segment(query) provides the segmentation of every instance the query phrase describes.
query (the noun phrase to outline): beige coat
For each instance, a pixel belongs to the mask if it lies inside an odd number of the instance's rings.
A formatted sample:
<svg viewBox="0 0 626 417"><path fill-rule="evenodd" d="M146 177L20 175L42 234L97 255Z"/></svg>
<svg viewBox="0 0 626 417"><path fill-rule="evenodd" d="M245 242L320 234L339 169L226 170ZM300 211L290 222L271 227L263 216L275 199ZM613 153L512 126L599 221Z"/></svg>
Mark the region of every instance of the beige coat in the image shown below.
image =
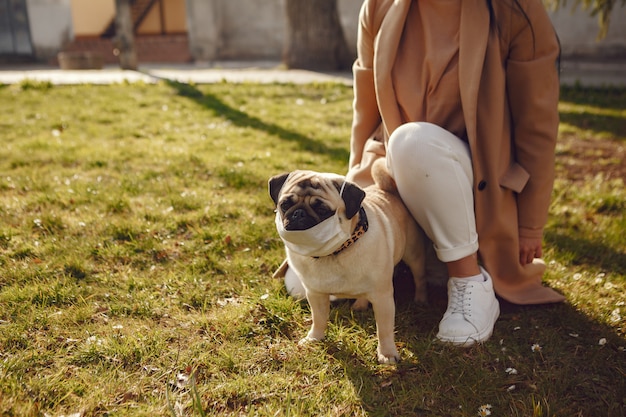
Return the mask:
<svg viewBox="0 0 626 417"><path fill-rule="evenodd" d="M473 163L475 205L480 259L493 278L496 291L503 298L516 304L533 304L563 301L564 297L541 284L546 265L539 260L523 267L519 262L519 236L540 237L546 222L554 176L554 151L557 134L559 81L556 63L559 52L558 40L541 0L520 0L528 19L532 22L532 31L523 15L512 6L512 1L492 1L498 27L490 30L490 15L485 0L461 0L462 5L460 26L459 79L462 106ZM411 120L402 120L394 92L416 81L412 78L393 79L392 69L411 0L366 0L360 14L358 56L353 68L355 94L349 177L361 185L371 184L370 167L373 160L385 155L385 143L390 134L400 125Z"/></svg>

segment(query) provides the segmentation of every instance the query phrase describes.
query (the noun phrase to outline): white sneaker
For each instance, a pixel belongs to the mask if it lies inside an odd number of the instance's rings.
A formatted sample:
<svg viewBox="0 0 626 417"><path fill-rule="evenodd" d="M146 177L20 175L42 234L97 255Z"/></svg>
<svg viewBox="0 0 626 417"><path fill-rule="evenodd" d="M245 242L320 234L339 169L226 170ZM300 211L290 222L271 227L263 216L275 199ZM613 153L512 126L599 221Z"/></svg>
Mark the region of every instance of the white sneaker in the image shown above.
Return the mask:
<svg viewBox="0 0 626 417"><path fill-rule="evenodd" d="M468 346L485 341L492 335L494 325L499 315L499 304L495 296L492 279L488 273L481 266L481 271L486 280L482 282L469 281L462 278L452 278L448 280L448 307L440 323L437 338L442 341L451 343L460 346Z"/></svg>

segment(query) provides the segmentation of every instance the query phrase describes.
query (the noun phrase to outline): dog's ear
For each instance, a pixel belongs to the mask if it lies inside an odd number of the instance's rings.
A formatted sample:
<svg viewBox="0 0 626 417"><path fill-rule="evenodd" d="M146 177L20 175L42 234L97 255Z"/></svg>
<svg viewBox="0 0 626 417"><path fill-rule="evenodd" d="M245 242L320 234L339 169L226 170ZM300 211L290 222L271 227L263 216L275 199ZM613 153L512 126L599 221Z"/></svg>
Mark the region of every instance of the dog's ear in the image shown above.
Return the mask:
<svg viewBox="0 0 626 417"><path fill-rule="evenodd" d="M269 193L271 197L275 204L278 204L278 200L282 186L283 186L289 175L289 173L285 173L283 174L277 175L270 178L268 182L268 187Z"/></svg>
<svg viewBox="0 0 626 417"><path fill-rule="evenodd" d="M362 202L366 195L365 191L355 184L346 181L345 184L342 195L341 195L346 207L346 216L349 220L351 218L359 212ZM339 185L341 188L342 184Z"/></svg>

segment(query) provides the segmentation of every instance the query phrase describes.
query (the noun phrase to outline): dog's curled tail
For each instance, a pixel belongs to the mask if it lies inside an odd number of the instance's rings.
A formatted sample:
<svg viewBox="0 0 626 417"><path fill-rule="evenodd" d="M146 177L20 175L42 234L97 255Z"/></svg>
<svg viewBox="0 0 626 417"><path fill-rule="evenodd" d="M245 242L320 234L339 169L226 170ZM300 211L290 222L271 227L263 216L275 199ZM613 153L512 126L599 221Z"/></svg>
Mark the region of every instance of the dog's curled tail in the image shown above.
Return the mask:
<svg viewBox="0 0 626 417"><path fill-rule="evenodd" d="M399 195L396 183L386 166L386 162L385 158L379 158L373 163L371 171L375 183L381 190L397 195Z"/></svg>

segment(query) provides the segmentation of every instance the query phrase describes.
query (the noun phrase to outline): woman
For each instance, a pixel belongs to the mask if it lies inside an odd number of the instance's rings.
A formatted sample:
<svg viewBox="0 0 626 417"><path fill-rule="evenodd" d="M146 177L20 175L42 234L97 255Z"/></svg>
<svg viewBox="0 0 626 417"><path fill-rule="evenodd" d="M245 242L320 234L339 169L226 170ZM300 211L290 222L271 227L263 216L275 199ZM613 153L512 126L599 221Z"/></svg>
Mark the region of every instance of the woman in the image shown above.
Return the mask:
<svg viewBox="0 0 626 417"><path fill-rule="evenodd" d="M353 67L355 99L348 178L362 186L372 183L370 168L375 159L385 157L405 204L433 242L438 258L446 264L448 272L448 308L439 326L438 338L443 341L465 346L488 339L500 312L495 293L511 303L530 304L561 302L565 298L540 282L546 265L540 260L543 228L546 222L554 175L554 151L557 133L559 85L557 63L560 49L554 29L540 0L366 0L361 8L357 49L358 56Z"/></svg>

